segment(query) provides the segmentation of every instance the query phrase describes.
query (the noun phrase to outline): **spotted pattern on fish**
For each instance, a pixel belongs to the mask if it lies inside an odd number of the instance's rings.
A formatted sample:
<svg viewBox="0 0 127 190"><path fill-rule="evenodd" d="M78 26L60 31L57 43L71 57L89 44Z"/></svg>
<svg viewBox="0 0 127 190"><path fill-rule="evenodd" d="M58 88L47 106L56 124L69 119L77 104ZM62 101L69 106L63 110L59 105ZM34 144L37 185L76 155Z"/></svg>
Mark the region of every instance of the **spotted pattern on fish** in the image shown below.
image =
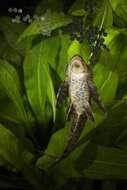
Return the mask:
<svg viewBox="0 0 127 190"><path fill-rule="evenodd" d="M76 111L78 115L81 115L85 110L85 103L89 101L90 97L90 94L88 89L88 85L86 79L87 78L83 76L85 75L80 74L79 77L77 74L73 73L70 78L69 94L71 99L71 101L73 104Z"/></svg>
<svg viewBox="0 0 127 190"><path fill-rule="evenodd" d="M67 76L58 91L57 98L57 105L61 105L62 101L68 96L70 100L70 107L68 111L67 118L69 120L71 120L72 124L72 128L70 137L64 151L59 160L66 157L74 148L80 136L80 134L84 127L87 120L88 119L92 119L90 120L95 121L94 115L91 108L91 98L94 98L93 99L99 107L100 108L105 112L106 110L104 105L94 84L93 83L92 78L92 74L90 69L79 55L75 55L71 60L66 70L67 74Z"/></svg>

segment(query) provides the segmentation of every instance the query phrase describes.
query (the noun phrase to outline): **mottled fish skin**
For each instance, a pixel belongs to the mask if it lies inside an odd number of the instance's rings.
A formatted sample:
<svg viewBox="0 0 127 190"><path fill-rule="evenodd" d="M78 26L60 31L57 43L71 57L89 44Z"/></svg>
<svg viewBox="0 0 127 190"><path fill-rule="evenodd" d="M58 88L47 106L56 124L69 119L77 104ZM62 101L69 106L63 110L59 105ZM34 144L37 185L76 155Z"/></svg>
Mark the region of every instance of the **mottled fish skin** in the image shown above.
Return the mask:
<svg viewBox="0 0 127 190"><path fill-rule="evenodd" d="M90 105L90 100L91 96L88 84L88 80L91 80L91 73L89 69L84 62L81 57L77 56L75 56L72 60L70 65L68 69L68 73L69 85L69 95L71 100L71 104L72 104L77 114L77 119L80 118L80 115L84 114L93 121L95 120ZM77 69L75 68L76 66L77 68Z"/></svg>
<svg viewBox="0 0 127 190"><path fill-rule="evenodd" d="M81 73L81 74L78 75L74 73L72 73L70 77L69 93L71 100L72 103L74 107L76 112L78 115L79 116L85 111L85 107L86 103L88 104L90 97L89 89L88 86L85 75Z"/></svg>
<svg viewBox="0 0 127 190"><path fill-rule="evenodd" d="M60 160L66 158L69 154L71 152L74 150L77 143L79 139L81 133L84 127L87 120L87 117L83 114L79 117L78 121L77 121L76 120L77 120L76 115L72 115L75 117L72 119L74 126L71 130L71 133L68 140L67 144L61 157L60 156ZM76 121L76 122L74 122L74 121Z"/></svg>
<svg viewBox="0 0 127 190"><path fill-rule="evenodd" d="M67 68L66 73L67 71L67 76L59 89L57 96L57 106L59 106L67 96L70 98L70 107L67 114L68 120L71 120L72 124L71 134L68 141L64 151L62 155L58 158L58 162L59 161L67 156L75 147L78 141L78 140L87 120L89 118L93 121L95 121L94 115L92 111L90 103L92 98L101 109L105 112L106 110L104 104L103 104L95 86L93 83L92 79L92 75L91 71L89 67L79 55L77 55L72 58L70 63Z"/></svg>

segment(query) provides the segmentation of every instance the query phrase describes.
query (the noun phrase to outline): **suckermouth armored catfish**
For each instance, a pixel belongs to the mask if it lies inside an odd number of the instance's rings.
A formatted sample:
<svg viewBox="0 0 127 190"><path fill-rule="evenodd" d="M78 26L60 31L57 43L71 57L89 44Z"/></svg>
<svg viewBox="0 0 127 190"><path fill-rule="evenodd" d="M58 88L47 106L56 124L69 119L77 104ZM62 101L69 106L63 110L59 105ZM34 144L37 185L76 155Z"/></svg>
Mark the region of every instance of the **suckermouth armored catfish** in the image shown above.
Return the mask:
<svg viewBox="0 0 127 190"><path fill-rule="evenodd" d="M91 108L91 99L93 99L101 110L105 112L106 111L105 107L95 86L92 80L92 75L91 71L89 67L82 58L81 56L77 55L75 55L71 60L66 70L66 77L59 89L57 95L57 107L58 107L62 104L63 100L68 96L70 100L70 104L67 118L71 120L72 124L72 132L67 145L61 158L67 157L65 156L74 149L76 143L77 143L78 139L87 119L91 119L94 123L95 119L95 118Z"/></svg>

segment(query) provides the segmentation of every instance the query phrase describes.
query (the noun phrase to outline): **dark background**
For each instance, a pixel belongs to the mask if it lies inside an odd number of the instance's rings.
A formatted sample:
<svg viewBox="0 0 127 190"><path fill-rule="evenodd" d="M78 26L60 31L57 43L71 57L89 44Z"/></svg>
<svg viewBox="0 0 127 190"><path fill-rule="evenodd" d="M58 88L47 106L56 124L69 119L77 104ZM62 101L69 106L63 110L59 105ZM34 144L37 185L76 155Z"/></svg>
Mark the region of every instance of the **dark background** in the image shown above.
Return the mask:
<svg viewBox="0 0 127 190"><path fill-rule="evenodd" d="M14 7L18 8L22 8L24 13L29 14L27 13L32 13L32 12L37 4L38 4L39 1L42 1L40 0L2 0L4 1L0 1L0 16L10 16L10 13L8 12L8 8L16 8ZM64 0L64 7L66 11L66 7L68 7L75 1L73 0Z"/></svg>
<svg viewBox="0 0 127 190"><path fill-rule="evenodd" d="M31 13L31 9L33 10L35 6L39 1L40 0L5 0L1 2L0 3L0 16L2 16L9 15L8 10L8 8L12 7L13 8L22 8L25 12L29 12L30 11Z"/></svg>

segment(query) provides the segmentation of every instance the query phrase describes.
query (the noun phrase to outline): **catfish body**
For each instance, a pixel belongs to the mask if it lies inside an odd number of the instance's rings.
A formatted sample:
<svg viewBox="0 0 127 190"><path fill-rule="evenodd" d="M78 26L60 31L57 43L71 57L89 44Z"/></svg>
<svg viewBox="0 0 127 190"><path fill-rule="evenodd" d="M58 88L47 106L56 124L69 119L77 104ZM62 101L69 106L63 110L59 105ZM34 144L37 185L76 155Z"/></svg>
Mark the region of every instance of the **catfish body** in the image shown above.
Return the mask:
<svg viewBox="0 0 127 190"><path fill-rule="evenodd" d="M68 120L71 120L72 124L72 132L69 139L66 147L62 156L60 157L62 158L66 157L74 148L80 136L82 130L85 125L85 123L87 119L92 119L90 120L95 121L95 118L91 108L91 99L93 99L102 111L106 111L105 107L102 101L92 80L92 75L91 71L89 67L79 55L75 55L71 60L66 70L66 74L67 74L65 79L61 85L58 91L57 98L57 106L60 106L65 98L68 97L70 100L70 104L67 116Z"/></svg>
<svg viewBox="0 0 127 190"><path fill-rule="evenodd" d="M89 91L88 81L91 80L91 73L89 68L88 67L79 56L75 56L71 61L72 63L69 65L67 73L68 77L69 87L68 85L69 91L69 96L71 101L71 105L70 112L72 108L73 109L74 109L78 118L80 117L80 115L84 114L88 117L90 117L94 122L94 117L89 103L91 98L90 89Z"/></svg>

